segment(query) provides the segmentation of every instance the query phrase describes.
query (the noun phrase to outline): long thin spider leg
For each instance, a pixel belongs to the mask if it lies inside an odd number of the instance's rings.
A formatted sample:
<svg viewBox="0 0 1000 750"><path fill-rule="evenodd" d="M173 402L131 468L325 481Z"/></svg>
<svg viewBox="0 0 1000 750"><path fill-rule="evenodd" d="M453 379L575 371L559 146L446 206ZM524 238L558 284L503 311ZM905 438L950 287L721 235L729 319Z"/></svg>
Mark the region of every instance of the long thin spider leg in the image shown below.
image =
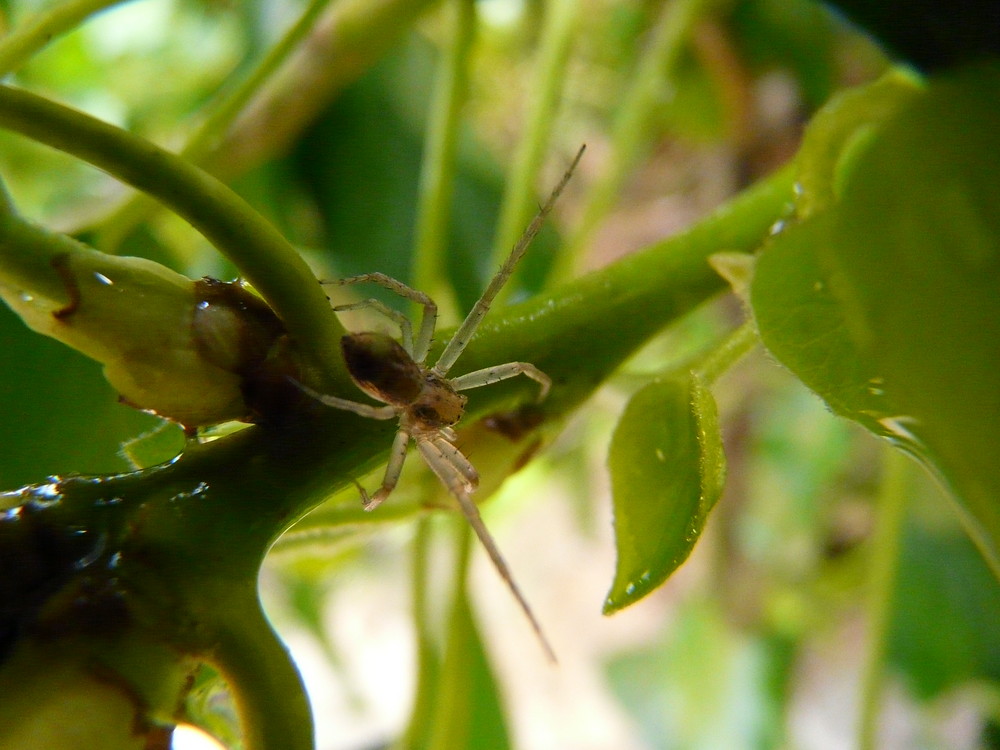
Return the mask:
<svg viewBox="0 0 1000 750"><path fill-rule="evenodd" d="M389 496L396 486L404 464L410 436L405 430L401 429L397 431L392 445L386 469L381 486L370 498L362 488L361 493L364 509L369 512L374 509Z"/></svg>
<svg viewBox="0 0 1000 750"><path fill-rule="evenodd" d="M428 440L417 440L417 446L426 462L457 500L463 513L491 560L498 573L504 581L529 621L548 657L553 663L558 662L555 654L530 606L514 580L509 568L481 517L465 486L465 479L438 446Z"/></svg>
<svg viewBox="0 0 1000 750"><path fill-rule="evenodd" d="M423 306L423 311L420 328L413 345L413 351L408 351L417 364L424 364L435 331L437 316L437 306L429 296L404 284L381 272L375 272L336 280L319 282L325 284L348 285L360 283L373 283L394 292L404 298Z"/></svg>
<svg viewBox="0 0 1000 750"><path fill-rule="evenodd" d="M311 397L331 407L352 412L364 417L380 420L387 420L397 416L396 408L390 405L374 406L320 393L292 378L287 378L290 382Z"/></svg>
<svg viewBox="0 0 1000 750"><path fill-rule="evenodd" d="M478 486L480 478L478 472L465 455L445 436L430 438L434 444L444 456L448 462L466 480L466 489L470 492L474 491Z"/></svg>
<svg viewBox="0 0 1000 750"><path fill-rule="evenodd" d="M414 344L411 321L400 312L389 307L377 299L369 299L352 303L344 304L333 307L334 312L342 312L367 308L372 308L394 321L399 327L402 340L402 347L412 359Z"/></svg>
<svg viewBox="0 0 1000 750"><path fill-rule="evenodd" d="M538 383L540 387L537 401L542 401L546 396L551 386L551 380L546 374L530 363L518 362L512 362L474 371L454 378L448 382L458 391L472 389L518 376L522 374Z"/></svg>
<svg viewBox="0 0 1000 750"><path fill-rule="evenodd" d="M444 376L462 353L489 309L494 299L513 273L516 266L540 230L542 225L571 177L585 150L582 145L569 167L547 200L531 222L481 296L446 346L433 368L436 374Z"/></svg>

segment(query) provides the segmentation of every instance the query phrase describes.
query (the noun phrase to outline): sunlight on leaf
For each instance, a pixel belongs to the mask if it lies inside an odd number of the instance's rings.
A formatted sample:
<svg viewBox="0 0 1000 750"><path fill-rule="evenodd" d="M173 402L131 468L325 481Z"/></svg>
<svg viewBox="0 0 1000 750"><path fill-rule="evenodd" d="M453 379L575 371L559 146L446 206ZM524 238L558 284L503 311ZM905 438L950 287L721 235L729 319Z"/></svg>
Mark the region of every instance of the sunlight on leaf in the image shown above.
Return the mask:
<svg viewBox="0 0 1000 750"><path fill-rule="evenodd" d="M705 383L695 372L653 382L633 396L615 430L609 453L618 559L613 585L604 604L604 614L613 613L639 600L666 580L687 558L700 535L710 511L721 493L725 470L715 402Z"/></svg>

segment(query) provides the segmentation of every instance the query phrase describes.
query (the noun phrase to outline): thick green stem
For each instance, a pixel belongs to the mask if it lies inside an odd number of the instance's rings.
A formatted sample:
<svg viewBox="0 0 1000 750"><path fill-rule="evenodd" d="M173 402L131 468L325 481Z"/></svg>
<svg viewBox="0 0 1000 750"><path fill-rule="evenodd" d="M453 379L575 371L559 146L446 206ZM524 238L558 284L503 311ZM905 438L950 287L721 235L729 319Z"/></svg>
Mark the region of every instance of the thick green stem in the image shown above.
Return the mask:
<svg viewBox="0 0 1000 750"><path fill-rule="evenodd" d="M18 69L32 56L48 44L56 37L73 29L90 16L113 5L121 4L128 0L67 0L56 4L51 8L41 12L19 26L0 43L0 79Z"/></svg>
<svg viewBox="0 0 1000 750"><path fill-rule="evenodd" d="M908 479L911 459L896 448L887 444L882 448L884 467L878 499L878 511L873 539L867 602L868 630L861 689L861 711L858 730L858 747L862 750L875 750L878 746L878 719L880 714L882 686L884 679L886 646L893 612L903 526L909 498Z"/></svg>
<svg viewBox="0 0 1000 750"><path fill-rule="evenodd" d="M232 692L241 718L244 748L248 750L313 750L313 725L311 711L301 678L286 648L271 628L256 602L256 595L251 592L252 599L241 609L239 617L231 616L224 621L224 629L218 633L217 646L210 660L220 669Z"/></svg>
<svg viewBox="0 0 1000 750"><path fill-rule="evenodd" d="M0 86L0 125L82 159L160 200L202 232L207 239L229 258L283 320L295 342L305 354L313 359L328 381L347 381L337 344L344 331L310 269L282 235L236 193L216 179L181 158L123 130L33 94L6 86Z"/></svg>

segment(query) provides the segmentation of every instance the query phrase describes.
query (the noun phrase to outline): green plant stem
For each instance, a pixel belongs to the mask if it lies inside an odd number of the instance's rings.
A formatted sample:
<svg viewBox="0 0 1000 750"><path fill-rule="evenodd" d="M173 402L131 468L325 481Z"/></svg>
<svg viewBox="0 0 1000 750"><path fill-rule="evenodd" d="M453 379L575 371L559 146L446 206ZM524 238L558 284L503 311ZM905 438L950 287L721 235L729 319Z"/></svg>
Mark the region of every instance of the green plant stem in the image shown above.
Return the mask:
<svg viewBox="0 0 1000 750"><path fill-rule="evenodd" d="M349 382L336 344L344 331L308 266L278 231L230 188L185 160L123 130L33 94L6 86L0 86L0 125L82 159L158 199L188 221L229 258L283 320L298 347L314 361L325 384Z"/></svg>
<svg viewBox="0 0 1000 750"><path fill-rule="evenodd" d="M503 262L537 210L536 181L548 148L566 75L567 64L575 35L580 6L579 0L556 0L547 4L545 22L542 32L538 54L537 73L525 110L531 114L513 159L513 165L507 181L493 248L493 263L498 266ZM514 285L509 285L498 294L496 304L501 304Z"/></svg>
<svg viewBox="0 0 1000 750"><path fill-rule="evenodd" d="M302 681L283 643L271 629L256 600L255 587L251 586L247 594L253 599L239 610L240 616L227 618L217 636L217 644L209 660L224 674L239 711L244 750L313 750L313 727L311 711Z"/></svg>
<svg viewBox="0 0 1000 750"><path fill-rule="evenodd" d="M695 367L704 379L706 385L710 385L744 356L750 352L760 341L753 321L748 320L730 334L719 344L710 351Z"/></svg>
<svg viewBox="0 0 1000 750"><path fill-rule="evenodd" d="M554 278L559 281L573 276L583 250L590 240L599 223L613 206L628 174L647 146L650 138L650 123L653 113L664 106L663 88L670 84L694 23L709 4L708 0L673 0L662 5L662 11L654 29L651 43L640 61L631 86L625 94L611 133L611 147L602 175L591 188L580 219L554 270Z"/></svg>
<svg viewBox="0 0 1000 750"><path fill-rule="evenodd" d="M429 558L434 534L432 519L424 517L417 522L415 535L412 544L412 605L417 655L417 683L414 693L414 701L404 739L399 746L400 750L414 750L425 746L433 724L434 707L436 703L441 664L440 651L434 633L432 605L429 587L431 566Z"/></svg>
<svg viewBox="0 0 1000 750"><path fill-rule="evenodd" d="M435 298L440 305L446 305L455 298L449 286L444 285L448 229L454 187L455 161L462 110L467 94L469 60L476 26L475 5L471 0L452 0L453 9L452 40L445 57L440 66L426 139L426 146L419 185L413 277L415 286Z"/></svg>
<svg viewBox="0 0 1000 750"><path fill-rule="evenodd" d="M467 623L469 603L467 585L471 556L473 535L471 528L463 519L451 518L448 530L455 557L452 579L450 604L445 626L445 654L439 669L437 691L438 699L433 707L430 730L427 739L427 750L448 750L459 747L468 747L470 734L468 710L468 695L466 689L470 669L469 658L471 647L470 638L472 634Z"/></svg>
<svg viewBox="0 0 1000 750"><path fill-rule="evenodd" d="M861 687L861 708L858 731L858 747L862 750L875 750L878 746L878 719L880 714L882 685L884 680L886 645L893 612L903 525L909 500L908 481L911 459L889 444L883 444L883 472L878 499L878 510L873 538L867 601L868 631Z"/></svg>
<svg viewBox="0 0 1000 750"><path fill-rule="evenodd" d="M37 14L24 23L17 26L14 31L0 42L0 79L22 66L27 60L57 37L73 29L90 16L111 6L124 3L129 0L66 0L56 4L51 8Z"/></svg>
<svg viewBox="0 0 1000 750"><path fill-rule="evenodd" d="M274 74L314 26L330 0L312 0L301 16L264 57L253 70L227 92L209 105L201 123L189 136L186 144L179 154L193 163L201 163L215 150L228 129L257 92ZM133 229L149 216L155 204L145 195L138 194L129 197L101 222L98 246L106 252L113 252Z"/></svg>

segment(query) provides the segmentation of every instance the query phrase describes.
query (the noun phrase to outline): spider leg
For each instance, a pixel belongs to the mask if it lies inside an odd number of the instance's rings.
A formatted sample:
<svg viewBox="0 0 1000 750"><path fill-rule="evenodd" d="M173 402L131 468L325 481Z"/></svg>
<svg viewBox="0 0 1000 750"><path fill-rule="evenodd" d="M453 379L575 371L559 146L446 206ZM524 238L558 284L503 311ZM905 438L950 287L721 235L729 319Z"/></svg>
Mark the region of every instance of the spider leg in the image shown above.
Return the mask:
<svg viewBox="0 0 1000 750"><path fill-rule="evenodd" d="M481 517L477 507L470 497L467 487L467 479L456 465L452 463L448 455L442 451L439 440L426 438L417 440L417 446L428 465L445 485L458 502L463 513L491 560L498 573L504 581L529 621L549 659L554 663L558 660L530 606L514 580L509 568Z"/></svg>
<svg viewBox="0 0 1000 750"><path fill-rule="evenodd" d="M346 399L320 393L292 378L287 379L308 395L330 407L355 413L363 417L381 420L393 419L397 414L395 407L390 405L378 406L356 402Z"/></svg>
<svg viewBox="0 0 1000 750"><path fill-rule="evenodd" d="M398 325L401 333L403 348L412 359L414 343L411 324L408 318L400 312L389 307L377 299L368 299L361 301L332 307L335 312L341 312L361 309L369 307L374 309L391 319Z"/></svg>
<svg viewBox="0 0 1000 750"><path fill-rule="evenodd" d="M530 363L518 362L511 362L471 372L457 377L450 380L451 385L458 391L484 386L523 374L541 385L537 400L542 401L547 395L551 385L551 379L546 374Z"/></svg>
<svg viewBox="0 0 1000 750"><path fill-rule="evenodd" d="M430 439L450 465L465 479L465 487L468 492L473 492L479 485L479 476L478 472L465 455L450 441L455 439L442 436Z"/></svg>
<svg viewBox="0 0 1000 750"><path fill-rule="evenodd" d="M489 309L496 296L512 275L518 263L541 228L544 221L571 177L585 150L584 145L577 153L571 164L547 200L531 222L481 296L446 346L433 368L436 374L444 376L462 353Z"/></svg>
<svg viewBox="0 0 1000 750"><path fill-rule="evenodd" d="M323 284L347 285L361 283L373 283L394 292L404 298L421 305L424 309L418 334L412 345L412 349L407 350L417 364L423 364L428 352L434 334L437 317L437 306L429 296L404 284L381 272L375 272L337 280L319 282Z"/></svg>
<svg viewBox="0 0 1000 750"><path fill-rule="evenodd" d="M389 496L396 486L404 464L410 436L407 431L401 429L397 431L392 446L382 484L371 497L361 487L361 495L365 511L370 511L374 509Z"/></svg>

